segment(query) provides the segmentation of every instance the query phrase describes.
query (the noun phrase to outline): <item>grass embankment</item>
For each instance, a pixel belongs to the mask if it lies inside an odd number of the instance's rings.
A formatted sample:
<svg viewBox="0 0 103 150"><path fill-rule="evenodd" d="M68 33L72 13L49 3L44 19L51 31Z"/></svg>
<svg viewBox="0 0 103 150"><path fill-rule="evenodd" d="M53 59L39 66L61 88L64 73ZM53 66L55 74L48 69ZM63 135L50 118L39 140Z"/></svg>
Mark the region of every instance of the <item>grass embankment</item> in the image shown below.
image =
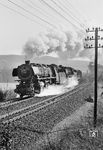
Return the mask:
<svg viewBox="0 0 103 150"><path fill-rule="evenodd" d="M56 143L52 142L49 140L48 144L42 146L44 147L40 148L39 149L46 150L102 150L103 148L103 102L98 102L98 110L97 114L98 114L97 122L97 126L96 130L98 131L98 136L95 138L91 137L91 136L90 132L92 128L93 130L93 106L88 112L87 116L83 117L81 117L81 121L77 124L73 124L69 127L64 127L64 129L61 134L61 136L57 139Z"/></svg>
<svg viewBox="0 0 103 150"><path fill-rule="evenodd" d="M11 90L4 90L0 89L0 102L4 102L9 100L13 98L16 98L16 95L13 90L9 89Z"/></svg>

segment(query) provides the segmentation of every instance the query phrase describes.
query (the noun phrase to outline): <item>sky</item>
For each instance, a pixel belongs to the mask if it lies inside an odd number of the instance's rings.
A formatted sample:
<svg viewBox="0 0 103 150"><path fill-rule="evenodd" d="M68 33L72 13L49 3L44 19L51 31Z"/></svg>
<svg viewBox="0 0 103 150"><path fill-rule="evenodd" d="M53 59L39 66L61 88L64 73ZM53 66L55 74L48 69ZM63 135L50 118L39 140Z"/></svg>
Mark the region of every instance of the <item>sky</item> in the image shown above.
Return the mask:
<svg viewBox="0 0 103 150"><path fill-rule="evenodd" d="M0 3L0 55L15 54L21 55L25 44L28 40L29 39L35 37L40 33L46 32L49 28L62 28L66 30L75 28L71 24L72 22L75 26L79 26L77 28L81 29L81 26L76 23L69 15L61 10L50 0L44 0L47 2L67 19L67 20L63 19L63 17L56 13L51 8L47 6L43 3L41 1L43 0L1 0ZM55 0L55 2L67 10L68 9L72 12L71 14L76 17L77 17L79 22L83 25L83 23L88 26L86 27L98 26L103 27L103 20L102 16L103 12L103 0ZM41 20L36 17L34 15L38 16ZM20 7L25 8L25 10L20 8ZM10 2L14 2L16 5ZM21 14L26 16L21 16ZM19 5L19 8L16 6ZM17 11L18 12L20 13L18 15ZM13 9L13 11L11 10L9 9ZM28 10L28 11L29 12L25 11L26 10ZM24 18L26 17L30 19ZM45 20L45 23L43 20L41 19ZM60 4L62 3L63 5ZM37 11L39 10L40 12ZM70 21L71 23L68 22Z"/></svg>

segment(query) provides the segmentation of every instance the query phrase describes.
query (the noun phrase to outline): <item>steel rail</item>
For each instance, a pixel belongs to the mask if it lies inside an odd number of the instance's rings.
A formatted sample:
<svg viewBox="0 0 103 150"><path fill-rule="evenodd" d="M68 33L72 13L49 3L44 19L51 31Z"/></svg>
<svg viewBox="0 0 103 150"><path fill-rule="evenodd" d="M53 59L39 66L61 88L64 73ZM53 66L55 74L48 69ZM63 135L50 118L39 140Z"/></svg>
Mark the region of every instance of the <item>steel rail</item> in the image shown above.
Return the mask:
<svg viewBox="0 0 103 150"><path fill-rule="evenodd" d="M66 93L61 94L57 96L55 96L51 98L47 99L43 101L27 107L13 112L8 114L2 115L0 118L0 120L4 122L5 123L7 123L9 118L10 123L11 122L12 122L16 120L26 116L33 113L34 112L36 112L55 103L56 103L65 98L71 96L76 93L83 90L85 88L90 85L92 84L88 83L85 83L87 84L83 84L78 87L77 87L70 91Z"/></svg>
<svg viewBox="0 0 103 150"><path fill-rule="evenodd" d="M32 98L35 98L35 96L34 97L30 97L29 98L27 97L27 98L24 98L20 100L20 98L14 98L14 99L7 99L10 100L9 102L5 102L5 103L0 103L0 108L11 106L31 100ZM82 83L82 84L76 86L77 88L79 86L86 83ZM19 101L14 101L14 100L19 100ZM52 95L51 95L52 96ZM14 101L14 102L13 102Z"/></svg>

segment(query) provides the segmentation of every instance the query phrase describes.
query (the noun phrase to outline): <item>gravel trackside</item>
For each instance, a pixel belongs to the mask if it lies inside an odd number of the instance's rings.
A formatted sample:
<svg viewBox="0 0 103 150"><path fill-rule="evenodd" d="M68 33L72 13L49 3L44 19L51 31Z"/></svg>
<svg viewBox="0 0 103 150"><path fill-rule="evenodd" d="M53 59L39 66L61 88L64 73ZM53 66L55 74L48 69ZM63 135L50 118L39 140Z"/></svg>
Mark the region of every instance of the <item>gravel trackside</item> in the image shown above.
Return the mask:
<svg viewBox="0 0 103 150"><path fill-rule="evenodd" d="M26 127L29 129L31 128L35 130L46 132L52 130L54 126L60 122L60 121L64 119L68 116L69 116L75 111L81 107L81 106L87 102L84 101L85 97L87 97L91 94L93 94L93 88L91 85L87 87L79 91L79 92L69 96L58 102L53 104L38 112L32 113L32 114L18 120L13 123L12 122L12 126L14 124L17 126L21 126ZM12 149L15 150L24 150L29 149L33 150L30 147L30 146L32 142L33 144L37 141L38 141L41 136L42 138L42 134L39 134L36 132L35 131L31 132L28 130L22 130L19 129L12 131L13 138L13 142Z"/></svg>

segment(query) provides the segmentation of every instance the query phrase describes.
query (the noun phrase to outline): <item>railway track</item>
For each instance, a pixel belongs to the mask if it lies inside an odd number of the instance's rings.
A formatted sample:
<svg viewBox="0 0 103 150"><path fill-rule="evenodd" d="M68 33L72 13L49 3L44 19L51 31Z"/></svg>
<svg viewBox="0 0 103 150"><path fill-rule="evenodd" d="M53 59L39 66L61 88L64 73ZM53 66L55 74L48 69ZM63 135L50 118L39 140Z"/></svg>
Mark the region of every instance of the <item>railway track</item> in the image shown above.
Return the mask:
<svg viewBox="0 0 103 150"><path fill-rule="evenodd" d="M11 103L5 104L1 106L0 107L0 115L3 115L8 112L13 112L13 111L21 109L26 107L30 105L32 105L38 102L40 102L46 99L53 97L54 96L46 96L42 97L35 97L29 98L19 101Z"/></svg>
<svg viewBox="0 0 103 150"><path fill-rule="evenodd" d="M0 105L0 115L3 115L8 112L13 112L15 110L22 109L24 107L28 107L26 106L32 105L38 102L40 102L46 99L54 97L54 95L50 95L50 96L37 97L36 95L36 97L26 98L22 100L18 101L13 101L13 98L9 103L7 102L5 103Z"/></svg>
<svg viewBox="0 0 103 150"><path fill-rule="evenodd" d="M17 105L21 103L22 104L32 100L34 98L32 97L24 97L23 99L17 98L8 99L7 102L0 103L0 108L5 108L6 107L13 106ZM54 97L52 95L50 96L44 96L44 98L49 97ZM41 97L37 97L36 95L36 98L41 99ZM76 87L80 86L81 85L77 85ZM83 82L82 84L84 84Z"/></svg>
<svg viewBox="0 0 103 150"><path fill-rule="evenodd" d="M7 102L1 103L0 104L0 108L7 107L19 104L20 103L26 102L28 100L32 99L32 97L25 97L22 99L19 98L7 99Z"/></svg>
<svg viewBox="0 0 103 150"><path fill-rule="evenodd" d="M47 99L37 103L31 105L24 108L19 109L11 112L9 112L5 114L0 116L0 120L5 123L9 122L7 121L12 122L19 119L23 117L27 117L26 116L33 113L34 112L40 111L40 110L44 109L44 108L49 106L60 101L61 100L69 96L71 96L76 93L83 90L85 88L87 88L92 84L88 83L84 83L86 84L82 83L84 84L79 85L70 91L59 95L48 98Z"/></svg>

